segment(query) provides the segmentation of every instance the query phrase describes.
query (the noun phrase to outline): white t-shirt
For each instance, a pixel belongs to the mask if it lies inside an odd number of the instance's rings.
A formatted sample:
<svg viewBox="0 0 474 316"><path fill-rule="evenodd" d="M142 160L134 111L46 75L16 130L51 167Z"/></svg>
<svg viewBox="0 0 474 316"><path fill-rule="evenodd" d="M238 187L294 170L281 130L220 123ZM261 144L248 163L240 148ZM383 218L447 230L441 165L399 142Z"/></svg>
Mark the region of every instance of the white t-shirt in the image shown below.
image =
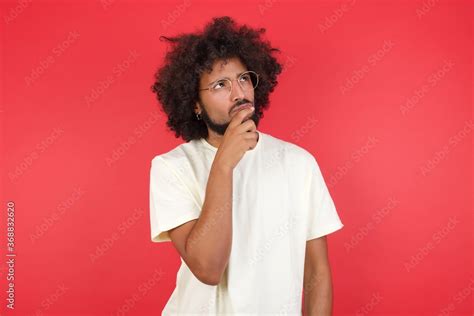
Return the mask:
<svg viewBox="0 0 474 316"><path fill-rule="evenodd" d="M233 170L232 247L228 264L220 283L215 286L204 284L195 277L182 259L180 268L177 274L176 286L161 315L213 315L218 314L241 315L284 314L301 315L305 253L306 241L329 234L343 227L318 165L313 155L301 147L257 130L259 139L255 148L246 152ZM172 150L153 158L150 173L150 205L151 237L153 242L170 241L167 231L191 220L199 218L205 195L208 177L217 149L204 139L200 139L181 144Z"/></svg>

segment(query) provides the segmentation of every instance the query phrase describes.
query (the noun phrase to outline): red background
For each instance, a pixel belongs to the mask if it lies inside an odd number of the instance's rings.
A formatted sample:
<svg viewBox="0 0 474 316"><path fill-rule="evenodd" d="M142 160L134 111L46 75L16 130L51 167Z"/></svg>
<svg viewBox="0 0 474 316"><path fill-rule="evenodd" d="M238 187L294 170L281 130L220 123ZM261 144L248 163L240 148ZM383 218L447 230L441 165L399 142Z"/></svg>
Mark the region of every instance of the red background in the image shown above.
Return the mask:
<svg viewBox="0 0 474 316"><path fill-rule="evenodd" d="M238 22L267 29L266 37L283 52L277 57L286 65L259 130L299 145L315 154L345 227L329 237L334 287L334 315L473 315L472 128L472 86L473 1L330 1L318 2L260 1L227 3L220 1L170 1L164 2L108 0L69 3L65 1L3 1L1 5L1 167L2 174L1 315L159 315L174 287L179 258L171 243L151 243L148 200L150 159L182 143L166 130L165 120L150 89L156 68L161 64L167 48L157 37L201 29L213 16L230 15ZM15 310L6 310L6 251L7 201L15 202ZM98 246L106 250L93 258Z"/></svg>

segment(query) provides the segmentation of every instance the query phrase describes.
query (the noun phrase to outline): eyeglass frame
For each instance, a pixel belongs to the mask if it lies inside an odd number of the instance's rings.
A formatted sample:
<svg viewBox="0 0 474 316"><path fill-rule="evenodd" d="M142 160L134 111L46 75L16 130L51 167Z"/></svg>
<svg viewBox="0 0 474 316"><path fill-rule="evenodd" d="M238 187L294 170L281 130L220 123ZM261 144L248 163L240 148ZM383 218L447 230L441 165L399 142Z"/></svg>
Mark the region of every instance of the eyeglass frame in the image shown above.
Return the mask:
<svg viewBox="0 0 474 316"><path fill-rule="evenodd" d="M239 80L243 74L252 73L256 75L256 85L252 89L253 91L257 87L260 80L260 75L254 71L249 70L240 74L238 78L237 79L233 79L225 78L216 80L208 84L208 88L199 89L199 91L207 90L212 91L212 90L217 91L211 87L213 85L220 81L225 80L230 81L231 85L231 88L228 95L229 95L232 93L233 85L233 80ZM244 91L246 91L241 85L239 81L238 83Z"/></svg>

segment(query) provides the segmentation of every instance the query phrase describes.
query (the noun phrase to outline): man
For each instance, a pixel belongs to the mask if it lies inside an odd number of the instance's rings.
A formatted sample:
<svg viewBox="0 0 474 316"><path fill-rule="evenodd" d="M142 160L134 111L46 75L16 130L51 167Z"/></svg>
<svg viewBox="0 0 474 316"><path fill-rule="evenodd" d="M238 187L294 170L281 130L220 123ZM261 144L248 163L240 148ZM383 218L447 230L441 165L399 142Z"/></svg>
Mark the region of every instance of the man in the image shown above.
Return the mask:
<svg viewBox="0 0 474 316"><path fill-rule="evenodd" d="M176 287L163 311L162 315L208 315L212 314L247 315L301 314L304 306L305 315L330 315L332 308L332 283L325 236L343 227L315 158L303 148L272 136L256 129L263 111L269 104L268 96L277 84L276 78L283 68L270 53L277 50L259 38L264 29L256 31L245 26L237 27L230 17L219 17L210 22L201 34L182 35L175 38L165 38L175 45L166 57L166 63L157 73L153 88L168 118L167 125L187 142L153 158L150 172L150 213L152 242L171 241L183 260L177 276Z"/></svg>

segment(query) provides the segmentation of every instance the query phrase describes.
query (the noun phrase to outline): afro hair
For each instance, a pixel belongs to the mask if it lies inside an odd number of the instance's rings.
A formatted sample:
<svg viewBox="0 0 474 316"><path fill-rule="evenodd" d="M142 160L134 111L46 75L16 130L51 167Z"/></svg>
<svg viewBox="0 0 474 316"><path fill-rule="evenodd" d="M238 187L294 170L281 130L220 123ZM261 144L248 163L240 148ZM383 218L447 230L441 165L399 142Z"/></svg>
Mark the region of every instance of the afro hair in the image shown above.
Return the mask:
<svg viewBox="0 0 474 316"><path fill-rule="evenodd" d="M207 138L208 130L204 122L196 119L194 108L196 103L199 99L199 84L201 75L204 71L211 72L215 61L238 57L247 68L258 73L260 77L259 84L255 91L254 100L256 123L263 117L263 110L269 107L269 95L274 89L278 82L277 77L282 71L282 66L271 53L281 51L277 48L273 48L268 41L261 39L261 34L265 33L265 28L253 29L245 25L237 26L232 17L224 16L222 17L214 17L205 27L201 33L191 34L181 34L175 37L160 36L160 40L165 40L171 43L172 49L166 53L163 66L157 70L154 77L155 81L151 87L163 109L167 117L167 126L174 132L176 138L181 137L187 142L194 139Z"/></svg>

